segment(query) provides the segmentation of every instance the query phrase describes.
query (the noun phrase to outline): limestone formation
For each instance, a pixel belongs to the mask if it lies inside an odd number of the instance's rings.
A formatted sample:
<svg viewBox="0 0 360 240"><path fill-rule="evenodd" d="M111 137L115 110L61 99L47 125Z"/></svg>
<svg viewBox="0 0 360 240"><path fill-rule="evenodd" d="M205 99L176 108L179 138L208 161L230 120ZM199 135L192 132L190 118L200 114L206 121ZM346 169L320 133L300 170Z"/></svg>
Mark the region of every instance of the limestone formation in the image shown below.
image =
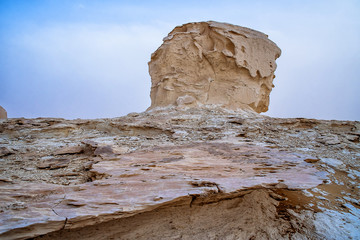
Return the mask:
<svg viewBox="0 0 360 240"><path fill-rule="evenodd" d="M6 119L0 121L0 239L197 239L360 239L360 175L359 152L360 123L356 121L330 121L310 119L279 119L256 114L266 110L275 67L275 60L281 52L264 34L249 29L222 23L206 22L189 24L174 29L152 57L150 68L153 84L151 92L152 102L151 111L132 113L120 118L88 120L70 120L47 118L25 119Z"/></svg>
<svg viewBox="0 0 360 240"><path fill-rule="evenodd" d="M164 42L152 55L149 64L149 71L152 80L151 93L151 104L150 109L157 107L174 106L183 107L204 106L215 105L230 109L251 109L259 113L267 111L269 104L269 95L273 87L274 72L276 68L275 60L280 56L281 50L263 33L247 28L229 24L210 21L185 24L177 27L164 38Z"/></svg>
<svg viewBox="0 0 360 240"><path fill-rule="evenodd" d="M40 118L36 119L10 119L0 121L0 239L26 239L36 237L42 239L261 239L358 239L360 231L359 194L358 188L360 178L359 151L360 123L347 121L322 121L310 119L277 119L259 115L252 112L233 112L222 109L197 109L177 110L171 110L134 113L120 118L89 120L71 120ZM335 142L324 141L324 135L339 140Z"/></svg>
<svg viewBox="0 0 360 240"><path fill-rule="evenodd" d="M7 113L5 109L1 106L0 107L0 119L7 119Z"/></svg>

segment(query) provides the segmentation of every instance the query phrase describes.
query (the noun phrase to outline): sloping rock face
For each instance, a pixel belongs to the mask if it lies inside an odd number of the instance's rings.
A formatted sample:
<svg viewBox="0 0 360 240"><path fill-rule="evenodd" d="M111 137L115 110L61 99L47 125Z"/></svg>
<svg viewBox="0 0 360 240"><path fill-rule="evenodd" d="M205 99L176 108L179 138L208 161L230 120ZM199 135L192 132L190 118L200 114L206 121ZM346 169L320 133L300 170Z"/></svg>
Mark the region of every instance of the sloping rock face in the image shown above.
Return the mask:
<svg viewBox="0 0 360 240"><path fill-rule="evenodd" d="M7 117L7 113L5 109L1 106L0 107L0 119L6 119Z"/></svg>
<svg viewBox="0 0 360 240"><path fill-rule="evenodd" d="M152 55L149 64L149 71L152 80L151 95L151 109L156 107L175 106L181 107L186 106L190 107L208 105L215 105L230 109L251 109L259 113L267 111L269 104L269 95L273 87L274 72L276 68L275 60L280 56L281 51L265 34L251 29L225 23L211 22L198 22L185 24L176 28L168 34L163 43Z"/></svg>
<svg viewBox="0 0 360 240"><path fill-rule="evenodd" d="M130 114L122 118L89 120L37 119L10 119L0 122L0 239L25 239L35 237L41 239L252 239L358 239L360 234L359 189L360 175L359 152L360 123L347 121L322 121L311 119L279 119L260 116L252 112L226 111L222 109L199 109L177 110L166 110Z"/></svg>

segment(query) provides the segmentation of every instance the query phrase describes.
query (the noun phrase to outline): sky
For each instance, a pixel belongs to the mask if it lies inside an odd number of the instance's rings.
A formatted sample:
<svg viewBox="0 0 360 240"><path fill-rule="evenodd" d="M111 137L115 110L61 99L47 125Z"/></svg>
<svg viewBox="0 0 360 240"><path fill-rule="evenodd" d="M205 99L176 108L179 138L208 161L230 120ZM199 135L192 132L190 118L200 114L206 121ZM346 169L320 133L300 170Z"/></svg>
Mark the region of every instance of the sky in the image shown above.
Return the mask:
<svg viewBox="0 0 360 240"><path fill-rule="evenodd" d="M144 112L150 105L150 89L151 81L148 71L148 62L152 53L162 44L162 39L176 26L190 22L211 20L230 23L251 28L265 33L282 49L282 55L277 61L274 83L275 87L271 93L269 110L265 115L276 117L299 117L323 119L360 120L360 0L309 0L297 1L293 0L273 1L261 0L247 1L235 0L177 1L65 0L0 0L0 105L7 110L9 118L22 117L28 118L45 117L59 117L69 119L83 118L87 119L117 117L133 112Z"/></svg>

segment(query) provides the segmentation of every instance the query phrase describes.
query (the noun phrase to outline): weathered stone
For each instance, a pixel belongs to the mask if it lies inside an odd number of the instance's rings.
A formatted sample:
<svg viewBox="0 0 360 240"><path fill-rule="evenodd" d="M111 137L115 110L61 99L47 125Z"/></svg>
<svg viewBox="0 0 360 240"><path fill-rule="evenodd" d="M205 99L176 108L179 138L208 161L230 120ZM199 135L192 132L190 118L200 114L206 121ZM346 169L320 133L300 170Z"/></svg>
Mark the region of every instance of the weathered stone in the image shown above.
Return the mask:
<svg viewBox="0 0 360 240"><path fill-rule="evenodd" d="M59 224L66 219L65 228L75 228L91 224L95 220L93 216L97 216L96 223L123 217L122 213L138 213L162 203L172 202L177 199L192 196L200 196L212 193L218 193L228 197L240 191L260 186L265 189L275 187L297 189L304 189L316 186L324 180L316 175L318 170L304 162L298 155L294 155L273 149L247 144L236 144L223 142L213 143L193 143L189 145L176 147L172 146L156 148L120 156L112 161L102 161L94 164L91 171L93 175L98 176L96 181L72 186L64 186L61 191L52 192L53 186L45 184L26 184L26 188L20 188L16 185L0 186L8 201L13 201L19 196L32 195L24 203L27 207L23 212L8 210L1 218L0 230L29 228L38 229L39 233L46 231L41 224L17 217L24 215L31 217L40 212L46 212L50 204L57 216L62 217ZM39 168L55 169L61 167L65 167L68 162L66 159L51 159L44 162ZM40 198L35 202L31 201L45 191L49 191L46 197ZM29 231L28 237L32 236L33 232ZM250 151L255 157L248 155ZM54 225L56 230L58 225Z"/></svg>
<svg viewBox="0 0 360 240"><path fill-rule="evenodd" d="M310 158L303 160L308 163L315 163L321 160L319 159L313 159Z"/></svg>
<svg viewBox="0 0 360 240"><path fill-rule="evenodd" d="M8 156L9 155L14 154L14 151L6 147L0 147L0 157Z"/></svg>
<svg viewBox="0 0 360 240"><path fill-rule="evenodd" d="M358 135L352 134L349 134L345 135L346 139L353 142L359 142L360 137Z"/></svg>
<svg viewBox="0 0 360 240"><path fill-rule="evenodd" d="M252 109L257 112L264 112L268 110L269 102L269 95L273 87L274 72L276 68L275 60L280 56L281 51L265 34L251 29L225 23L211 22L197 22L185 24L176 28L168 34L163 43L152 55L149 65L149 71L152 79L151 96L152 103L150 108L170 106L190 106L215 105L231 109L237 109L241 108Z"/></svg>
<svg viewBox="0 0 360 240"><path fill-rule="evenodd" d="M55 169L67 167L70 162L70 160L63 158L55 159L57 158L51 158L53 159L48 159L43 161L36 165L40 169Z"/></svg>
<svg viewBox="0 0 360 240"><path fill-rule="evenodd" d="M192 230L194 235L205 238L203 228L209 229L205 233L224 236L254 236L279 239L290 238L296 234L314 238L319 233L313 229L319 206L328 214L339 213L345 220L337 220L342 223L357 227L353 221L360 218L355 215L347 216L355 199L359 199L359 193L353 191L358 185L357 173L359 166L356 160L360 149L358 144L346 140L345 134L356 134L360 126L358 122L340 121L312 121L270 118L249 112L230 112L219 109L187 109L146 112L120 118L82 122L78 120L60 120L55 122L63 127L49 130L46 119L34 119L31 124L36 126L19 125L10 120L2 125L6 130L8 125L16 127L1 134L2 145L8 149L29 149L25 151L16 151L0 160L1 179L0 184L0 237L5 239L28 238L46 234L45 239L65 239L80 234L79 239L97 239L101 234L109 238L123 227L132 226L131 230L119 233L122 239L138 231L141 239L158 234L166 234L169 221L183 225L167 235L184 234ZM51 156L62 146L83 141L86 151L68 155L62 160ZM317 144L316 138L328 135L346 144L346 151L336 150L338 145ZM210 226L227 229L226 221L220 219L232 219L240 214L231 215L235 208L243 217L234 222L244 230L230 230L226 233ZM249 222L245 223L240 219L263 219L266 224L255 229ZM67 125L74 127L78 124L78 128L66 137L62 134ZM353 235L335 225L330 225L339 233L349 238ZM156 233L146 232L148 227L156 229L156 226L166 226L166 229L158 229ZM265 207L273 209L269 212L258 211L254 213L249 209L261 209ZM140 224L139 217L147 215L151 220ZM259 200L253 202L244 199L245 195ZM313 196L307 197L301 192L304 188ZM103 152L97 157L92 156L98 148ZM302 223L295 229L289 221ZM32 136L36 141L28 143L26 136ZM293 209L299 217L287 214ZM202 226L210 216L213 222ZM169 210L182 213L182 218ZM313 216L310 220L302 220L305 216ZM288 231L287 237L277 233ZM191 223L184 219L194 219ZM345 210L340 204L346 204ZM321 238L330 238L326 234Z"/></svg>
<svg viewBox="0 0 360 240"><path fill-rule="evenodd" d="M54 155L61 155L72 154L76 154L83 153L84 152L84 148L81 146L68 146L61 148L54 152Z"/></svg>
<svg viewBox="0 0 360 240"><path fill-rule="evenodd" d="M337 136L336 135L332 135L330 134L328 135L319 137L315 140L318 141L320 143L322 143L326 145L334 145L339 144L341 143Z"/></svg>

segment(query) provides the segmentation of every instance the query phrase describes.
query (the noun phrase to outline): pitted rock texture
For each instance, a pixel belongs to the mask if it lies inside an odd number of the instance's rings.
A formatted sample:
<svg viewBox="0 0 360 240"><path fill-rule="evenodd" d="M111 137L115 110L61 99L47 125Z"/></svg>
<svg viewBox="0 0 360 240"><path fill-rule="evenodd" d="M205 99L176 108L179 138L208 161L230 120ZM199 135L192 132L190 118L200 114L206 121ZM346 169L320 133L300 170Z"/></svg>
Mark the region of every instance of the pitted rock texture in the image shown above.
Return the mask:
<svg viewBox="0 0 360 240"><path fill-rule="evenodd" d="M0 119L7 119L7 113L5 109L1 106L0 107Z"/></svg>
<svg viewBox="0 0 360 240"><path fill-rule="evenodd" d="M163 43L152 55L149 64L149 71L152 80L150 109L157 107L173 106L184 107L197 107L205 105L215 105L234 110L239 109L251 109L259 113L267 111L269 104L269 95L273 87L274 72L276 68L275 60L280 56L281 50L263 33L247 28L229 24L210 21L204 22L190 23L177 27L167 35Z"/></svg>

